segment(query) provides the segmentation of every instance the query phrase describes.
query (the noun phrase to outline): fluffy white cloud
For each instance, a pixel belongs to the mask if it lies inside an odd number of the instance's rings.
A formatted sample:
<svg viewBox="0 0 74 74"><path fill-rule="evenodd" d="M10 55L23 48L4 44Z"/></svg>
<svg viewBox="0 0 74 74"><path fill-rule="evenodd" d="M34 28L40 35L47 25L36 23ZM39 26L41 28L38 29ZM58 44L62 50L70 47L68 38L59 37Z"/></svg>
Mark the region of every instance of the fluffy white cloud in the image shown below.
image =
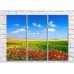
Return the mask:
<svg viewBox="0 0 74 74"><path fill-rule="evenodd" d="M42 27L40 24L32 23L33 26L40 28Z"/></svg>
<svg viewBox="0 0 74 74"><path fill-rule="evenodd" d="M22 28L19 28L21 29L17 29L16 31L10 32L14 34L20 32L24 32L26 30Z"/></svg>
<svg viewBox="0 0 74 74"><path fill-rule="evenodd" d="M42 27L40 24L36 26L41 27Z"/></svg>
<svg viewBox="0 0 74 74"><path fill-rule="evenodd" d="M15 26L20 26L20 24L15 24Z"/></svg>
<svg viewBox="0 0 74 74"><path fill-rule="evenodd" d="M22 32L26 30L22 28L17 30L18 32Z"/></svg>
<svg viewBox="0 0 74 74"><path fill-rule="evenodd" d="M40 33L38 33L27 33L30 34L35 34L33 35L38 34Z"/></svg>
<svg viewBox="0 0 74 74"><path fill-rule="evenodd" d="M48 32L55 32L55 29L54 28L50 28L49 27Z"/></svg>
<svg viewBox="0 0 74 74"><path fill-rule="evenodd" d="M35 34L37 33L32 33Z"/></svg>
<svg viewBox="0 0 74 74"><path fill-rule="evenodd" d="M43 33L47 31L47 29L44 29L40 32L44 32Z"/></svg>
<svg viewBox="0 0 74 74"><path fill-rule="evenodd" d="M52 22L54 21L50 21L48 25L52 27L56 27L56 25Z"/></svg>
<svg viewBox="0 0 74 74"><path fill-rule="evenodd" d="M13 33L18 33L18 31L12 31L14 32L10 32Z"/></svg>
<svg viewBox="0 0 74 74"><path fill-rule="evenodd" d="M40 33L35 33L38 34Z"/></svg>
<svg viewBox="0 0 74 74"><path fill-rule="evenodd" d="M33 26L37 26L37 24L36 23L32 23Z"/></svg>

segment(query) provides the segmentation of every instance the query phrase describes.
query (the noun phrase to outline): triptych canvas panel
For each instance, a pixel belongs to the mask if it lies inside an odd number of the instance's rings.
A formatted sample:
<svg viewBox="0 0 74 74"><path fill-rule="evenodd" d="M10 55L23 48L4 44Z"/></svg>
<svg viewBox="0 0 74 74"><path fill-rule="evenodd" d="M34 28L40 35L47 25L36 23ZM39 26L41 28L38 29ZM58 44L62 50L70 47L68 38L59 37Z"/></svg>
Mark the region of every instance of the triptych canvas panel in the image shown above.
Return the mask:
<svg viewBox="0 0 74 74"><path fill-rule="evenodd" d="M61 60L67 61L68 59L68 15L7 15L7 60L10 61L27 61L25 60L32 61L43 61L52 60L54 61L59 60L63 61Z"/></svg>

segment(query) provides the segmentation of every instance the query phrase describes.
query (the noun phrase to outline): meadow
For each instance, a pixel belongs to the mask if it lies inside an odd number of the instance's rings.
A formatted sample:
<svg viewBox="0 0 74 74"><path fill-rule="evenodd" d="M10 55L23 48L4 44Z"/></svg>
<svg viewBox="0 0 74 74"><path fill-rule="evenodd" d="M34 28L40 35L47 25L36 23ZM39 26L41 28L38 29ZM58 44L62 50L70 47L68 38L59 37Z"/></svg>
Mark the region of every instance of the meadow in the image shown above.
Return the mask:
<svg viewBox="0 0 74 74"><path fill-rule="evenodd" d="M68 41L66 40L51 40L49 41L48 42L48 47L49 51L52 50L57 51L68 52Z"/></svg>
<svg viewBox="0 0 74 74"><path fill-rule="evenodd" d="M51 60L67 60L68 58L68 41L66 40L52 40L48 41L48 52L47 51L47 42L46 41L42 41L33 40L29 41L28 42L28 60L42 60L40 61L45 60L47 60L47 52L48 54L48 59ZM7 60L26 60L26 41L24 40L19 40L11 39L7 39Z"/></svg>

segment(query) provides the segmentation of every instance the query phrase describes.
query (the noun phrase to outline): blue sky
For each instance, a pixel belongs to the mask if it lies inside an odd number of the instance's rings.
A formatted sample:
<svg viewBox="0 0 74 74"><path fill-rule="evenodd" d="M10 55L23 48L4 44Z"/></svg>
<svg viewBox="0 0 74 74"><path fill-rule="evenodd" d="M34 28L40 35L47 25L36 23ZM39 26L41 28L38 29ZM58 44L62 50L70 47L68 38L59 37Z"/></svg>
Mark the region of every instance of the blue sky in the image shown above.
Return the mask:
<svg viewBox="0 0 74 74"><path fill-rule="evenodd" d="M48 38L51 39L67 39L68 37L68 16L66 15L49 15L48 18L49 23L48 26Z"/></svg>
<svg viewBox="0 0 74 74"><path fill-rule="evenodd" d="M26 37L26 16L24 15L7 15L7 37L10 38L23 39L27 38Z"/></svg>
<svg viewBox="0 0 74 74"><path fill-rule="evenodd" d="M68 35L67 37L68 33L68 16L66 15L49 15L48 18L48 38L51 39L67 39ZM47 16L45 15L29 15L28 18L28 40L46 40L47 36L46 38L47 31L46 33L47 23ZM7 37L10 38L25 39L26 37L26 16L24 15L8 15L7 18Z"/></svg>
<svg viewBox="0 0 74 74"><path fill-rule="evenodd" d="M28 39L31 40L46 40L46 31L45 30L47 26L47 16L45 15L29 15L28 18L28 28L29 26L28 35Z"/></svg>

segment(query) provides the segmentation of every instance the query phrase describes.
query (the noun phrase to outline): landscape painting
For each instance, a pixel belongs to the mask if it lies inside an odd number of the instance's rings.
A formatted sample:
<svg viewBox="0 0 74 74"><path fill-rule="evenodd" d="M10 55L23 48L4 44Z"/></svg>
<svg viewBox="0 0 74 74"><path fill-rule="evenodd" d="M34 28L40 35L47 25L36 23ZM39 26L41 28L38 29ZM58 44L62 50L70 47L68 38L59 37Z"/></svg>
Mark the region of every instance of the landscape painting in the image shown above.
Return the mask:
<svg viewBox="0 0 74 74"><path fill-rule="evenodd" d="M28 15L28 60L33 61L43 61L47 60L47 29L46 31L47 27L47 16L45 15Z"/></svg>
<svg viewBox="0 0 74 74"><path fill-rule="evenodd" d="M7 61L67 61L68 59L68 15L7 15L6 19L7 27L7 53L6 58L7 56Z"/></svg>
<svg viewBox="0 0 74 74"><path fill-rule="evenodd" d="M48 15L48 59L50 60L54 60L52 61L57 60L61 60L64 61L62 60L67 61L68 59L68 15Z"/></svg>
<svg viewBox="0 0 74 74"><path fill-rule="evenodd" d="M7 15L7 60L10 61L15 61L22 60L26 60L26 16L24 15Z"/></svg>

